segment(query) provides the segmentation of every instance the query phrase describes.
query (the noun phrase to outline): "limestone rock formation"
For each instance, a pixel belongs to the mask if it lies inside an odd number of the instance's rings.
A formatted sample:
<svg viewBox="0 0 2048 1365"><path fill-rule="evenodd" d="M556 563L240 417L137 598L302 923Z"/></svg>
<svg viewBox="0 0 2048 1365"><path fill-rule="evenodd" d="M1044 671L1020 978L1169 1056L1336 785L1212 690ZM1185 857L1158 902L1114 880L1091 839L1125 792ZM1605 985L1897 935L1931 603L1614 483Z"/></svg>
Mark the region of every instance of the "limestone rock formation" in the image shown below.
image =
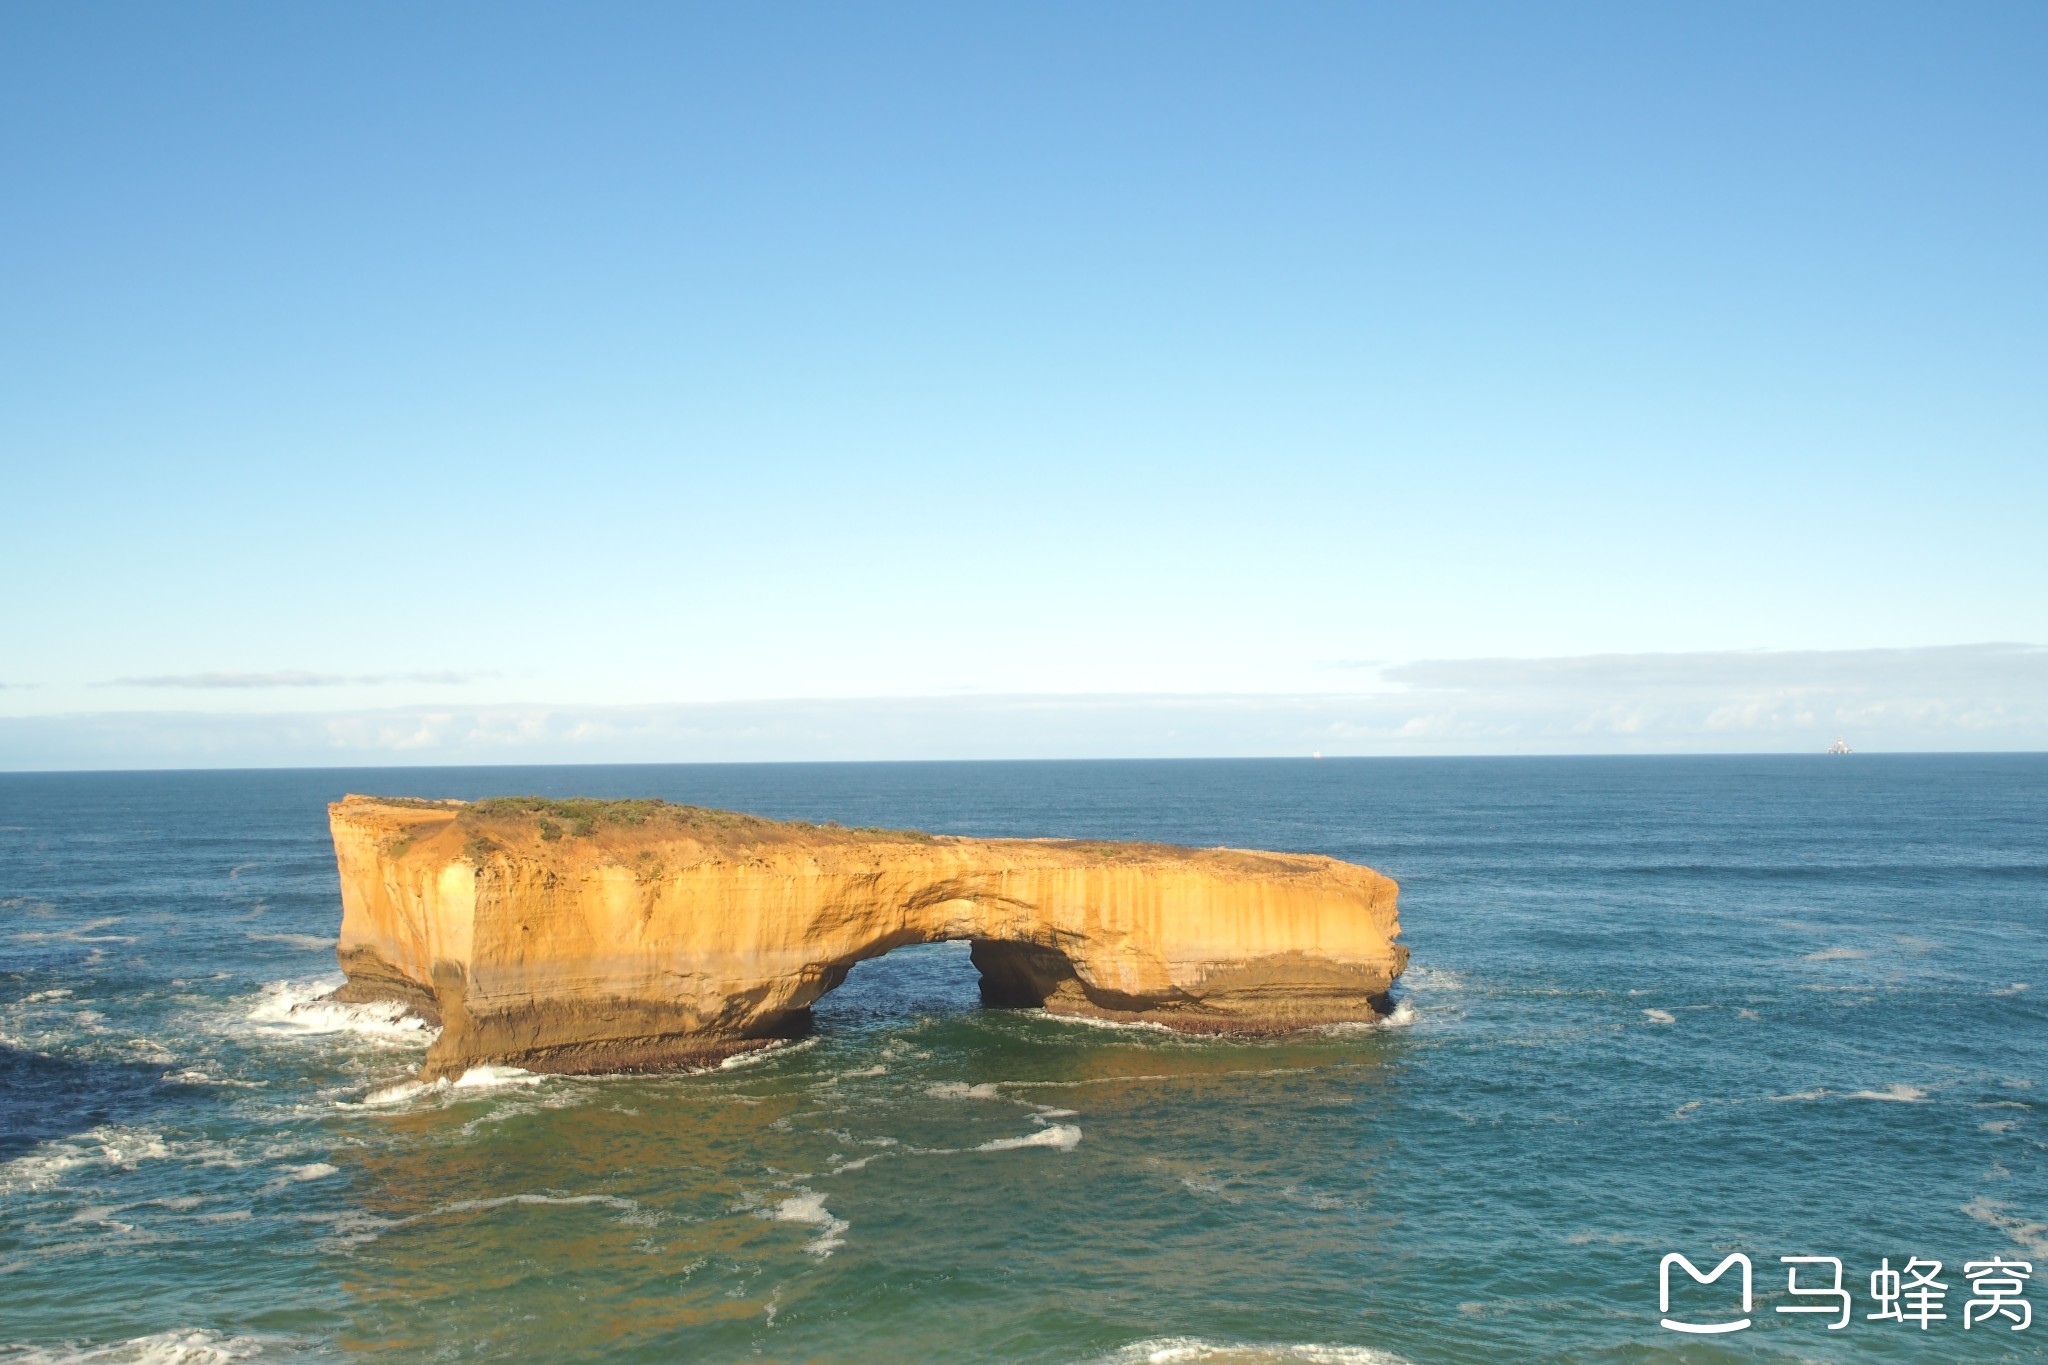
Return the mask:
<svg viewBox="0 0 2048 1365"><path fill-rule="evenodd" d="M860 961L909 943L969 939L986 1003L1113 1019L1147 1019L1188 1031L1264 1033L1382 1016L1408 953L1397 941L1396 883L1366 868L1319 856L1112 842L964 838L786 822L663 803L498 799L470 804L349 797L329 808L344 903L338 951L347 978L340 999L399 999L444 1027L421 1073L431 1080L487 1062L558 1072L647 1070L703 1063L803 1029L811 1005Z"/></svg>

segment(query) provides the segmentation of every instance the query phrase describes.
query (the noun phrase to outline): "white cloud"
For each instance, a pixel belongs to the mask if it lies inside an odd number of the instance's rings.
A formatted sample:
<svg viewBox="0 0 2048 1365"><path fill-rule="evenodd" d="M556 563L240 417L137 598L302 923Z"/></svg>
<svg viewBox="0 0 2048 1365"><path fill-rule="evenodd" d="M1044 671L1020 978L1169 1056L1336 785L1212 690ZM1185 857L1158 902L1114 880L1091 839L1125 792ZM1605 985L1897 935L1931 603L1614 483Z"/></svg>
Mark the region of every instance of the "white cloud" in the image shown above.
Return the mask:
<svg viewBox="0 0 2048 1365"><path fill-rule="evenodd" d="M1818 751L1839 733L1860 750L2048 749L2048 649L2002 644L1918 650L1598 656L1562 659L1434 661L1384 668L1379 691L1310 695L951 695L931 697L789 700L638 706L520 705L406 707L289 713L128 712L0 718L0 769L412 763L735 761L1150 756Z"/></svg>
<svg viewBox="0 0 2048 1365"><path fill-rule="evenodd" d="M324 674L305 671L288 670L271 672L216 671L187 674L121 677L99 685L105 687L160 689L249 689L333 687L363 685L375 686L398 682L428 684L458 685L494 675L442 671L360 675Z"/></svg>
<svg viewBox="0 0 2048 1365"><path fill-rule="evenodd" d="M1424 690L1529 693L1552 691L1748 689L1789 697L1827 691L1938 692L2040 685L2048 680L2048 649L2016 642L1916 648L1816 651L1727 651L1419 661L1382 668L1381 676L1388 681Z"/></svg>

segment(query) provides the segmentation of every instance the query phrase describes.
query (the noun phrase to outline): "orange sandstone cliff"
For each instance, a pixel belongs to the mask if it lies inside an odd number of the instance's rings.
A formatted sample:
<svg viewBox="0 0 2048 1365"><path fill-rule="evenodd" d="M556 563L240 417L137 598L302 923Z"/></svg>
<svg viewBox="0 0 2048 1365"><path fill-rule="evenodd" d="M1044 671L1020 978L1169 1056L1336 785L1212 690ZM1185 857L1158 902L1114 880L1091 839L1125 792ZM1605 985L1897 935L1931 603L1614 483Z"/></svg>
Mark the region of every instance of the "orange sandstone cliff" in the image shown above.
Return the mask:
<svg viewBox="0 0 2048 1365"><path fill-rule="evenodd" d="M1195 1032L1267 1032L1380 1017L1408 953L1397 941L1396 883L1367 868L1320 856L1108 842L961 838L777 821L663 803L500 799L467 804L349 797L329 808L344 906L338 947L348 1000L401 1000L443 1026L421 1073L430 1080L490 1062L563 1073L654 1069L706 1062L802 1030L811 1004L842 981L853 964L908 943L969 939L986 1003L1113 1019L1144 1019Z"/></svg>

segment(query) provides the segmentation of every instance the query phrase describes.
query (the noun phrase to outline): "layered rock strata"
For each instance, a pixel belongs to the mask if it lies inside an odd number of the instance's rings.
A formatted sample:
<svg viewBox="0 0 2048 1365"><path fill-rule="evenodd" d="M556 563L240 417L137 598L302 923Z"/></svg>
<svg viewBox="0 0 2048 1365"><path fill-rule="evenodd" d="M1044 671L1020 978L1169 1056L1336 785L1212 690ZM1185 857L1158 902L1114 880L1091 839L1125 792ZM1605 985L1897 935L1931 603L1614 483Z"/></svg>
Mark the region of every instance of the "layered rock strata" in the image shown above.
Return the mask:
<svg viewBox="0 0 2048 1365"><path fill-rule="evenodd" d="M970 939L985 1003L1109 1019L1149 1020L1187 1031L1264 1033L1381 1017L1408 954L1397 938L1396 883L1367 868L1320 856L1113 842L963 838L786 822L662 803L500 799L469 804L349 797L329 808L344 903L338 951L347 980L340 999L402 1001L443 1027L421 1072L429 1080L489 1062L557 1072L649 1070L699 1064L803 1030L810 1006L860 961L909 943Z"/></svg>

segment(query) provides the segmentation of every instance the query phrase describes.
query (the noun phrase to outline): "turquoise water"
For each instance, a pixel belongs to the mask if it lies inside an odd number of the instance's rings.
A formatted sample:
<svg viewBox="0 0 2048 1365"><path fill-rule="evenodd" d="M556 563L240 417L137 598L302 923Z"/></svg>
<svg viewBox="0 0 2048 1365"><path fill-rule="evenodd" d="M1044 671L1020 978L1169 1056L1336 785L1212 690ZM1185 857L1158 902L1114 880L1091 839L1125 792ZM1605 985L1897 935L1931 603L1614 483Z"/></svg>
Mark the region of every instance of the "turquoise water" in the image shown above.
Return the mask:
<svg viewBox="0 0 2048 1365"><path fill-rule="evenodd" d="M2047 1266L2048 757L1855 757L791 766L0 776L0 1344L27 1359L208 1360L385 1353L404 1360L592 1356L669 1361L1627 1360L2036 1359L2048 1327L1962 1326L1963 1262L2001 1256ZM1404 1025L1266 1042L1205 1041L979 1009L964 944L907 949L859 967L800 1044L707 1075L609 1079L499 1078L375 1104L424 1051L425 1033L386 1013L311 1003L331 982L338 906L323 804L345 793L650 795L796 817L969 833L1127 837L1327 852L1395 875L1415 965L1401 987ZM1674 1250L1705 1267L1738 1250L1757 1267L1752 1329L1688 1340L1658 1326L1657 1264ZM1866 1319L1870 1270L1914 1256L1944 1261L1948 1318L1925 1330ZM1850 1328L1788 1314L1781 1255L1837 1255L1856 1300ZM1725 1318L1721 1286L1677 1292L1674 1313Z"/></svg>

